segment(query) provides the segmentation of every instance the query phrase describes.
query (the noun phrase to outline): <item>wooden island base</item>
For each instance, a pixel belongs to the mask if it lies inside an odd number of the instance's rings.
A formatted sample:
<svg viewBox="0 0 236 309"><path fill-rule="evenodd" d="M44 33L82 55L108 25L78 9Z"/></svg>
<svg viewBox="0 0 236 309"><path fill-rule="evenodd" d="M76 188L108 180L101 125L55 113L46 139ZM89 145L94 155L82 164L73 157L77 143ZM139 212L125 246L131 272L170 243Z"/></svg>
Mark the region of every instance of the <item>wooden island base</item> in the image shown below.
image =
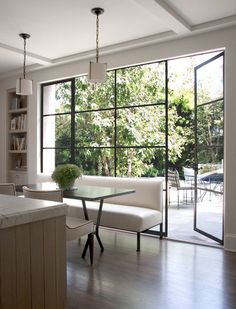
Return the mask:
<svg viewBox="0 0 236 309"><path fill-rule="evenodd" d="M27 308L38 309L48 308L59 309L66 308L66 251L65 216L59 216L53 218L5 228L0 230L0 309L29 309Z"/></svg>

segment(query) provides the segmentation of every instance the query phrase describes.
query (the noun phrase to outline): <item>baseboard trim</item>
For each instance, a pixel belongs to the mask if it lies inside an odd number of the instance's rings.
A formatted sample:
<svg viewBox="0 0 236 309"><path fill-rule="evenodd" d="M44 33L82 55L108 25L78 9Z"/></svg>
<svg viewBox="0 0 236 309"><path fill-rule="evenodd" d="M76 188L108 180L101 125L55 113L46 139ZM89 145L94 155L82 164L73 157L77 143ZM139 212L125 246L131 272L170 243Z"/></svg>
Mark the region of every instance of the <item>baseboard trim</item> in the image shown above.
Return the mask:
<svg viewBox="0 0 236 309"><path fill-rule="evenodd" d="M227 252L228 251L236 252L236 234L225 234L224 248Z"/></svg>

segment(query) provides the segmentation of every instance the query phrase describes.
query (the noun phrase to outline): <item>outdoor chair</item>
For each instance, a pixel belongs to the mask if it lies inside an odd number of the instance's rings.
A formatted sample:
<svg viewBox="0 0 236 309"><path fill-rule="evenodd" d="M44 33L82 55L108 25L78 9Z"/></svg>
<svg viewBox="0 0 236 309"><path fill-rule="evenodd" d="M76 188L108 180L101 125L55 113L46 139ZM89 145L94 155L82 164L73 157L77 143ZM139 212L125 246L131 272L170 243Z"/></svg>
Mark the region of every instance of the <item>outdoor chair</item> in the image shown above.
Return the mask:
<svg viewBox="0 0 236 309"><path fill-rule="evenodd" d="M179 174L177 170L173 171L168 170L168 179L169 197L169 206L170 204L170 189L174 189L177 190L178 206L179 209L180 202L179 195L179 191L182 191L183 193L183 200L184 198L184 192L185 194L185 200L187 204L187 191L191 190L191 201L192 199L192 193L194 188L192 185L186 184L181 184L179 177Z"/></svg>
<svg viewBox="0 0 236 309"><path fill-rule="evenodd" d="M190 184L193 185L194 181L194 169L192 168L187 167L183 167L184 176L185 182Z"/></svg>
<svg viewBox="0 0 236 309"><path fill-rule="evenodd" d="M0 194L9 195L16 195L16 193L15 184L13 183L0 183Z"/></svg>
<svg viewBox="0 0 236 309"><path fill-rule="evenodd" d="M90 261L93 265L93 257L94 245L93 234L94 226L92 220L86 220L74 217L66 216L66 237L67 241L78 239L84 235L88 235L88 243L90 255ZM30 198L37 199L54 201L59 202L63 202L63 192L61 189L49 190L33 190L23 185L23 192L25 198ZM88 247L85 247L82 254L82 258L84 258Z"/></svg>

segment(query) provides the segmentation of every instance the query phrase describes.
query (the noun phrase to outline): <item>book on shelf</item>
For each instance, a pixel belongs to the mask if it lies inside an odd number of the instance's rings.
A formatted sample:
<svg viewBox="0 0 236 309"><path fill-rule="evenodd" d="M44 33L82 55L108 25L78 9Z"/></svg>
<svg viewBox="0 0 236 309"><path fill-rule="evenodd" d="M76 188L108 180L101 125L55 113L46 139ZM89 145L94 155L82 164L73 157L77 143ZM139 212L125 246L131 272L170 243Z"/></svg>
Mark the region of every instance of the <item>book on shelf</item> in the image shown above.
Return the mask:
<svg viewBox="0 0 236 309"><path fill-rule="evenodd" d="M13 136L12 139L12 145L11 149L14 150L20 150L18 151L26 150L26 138L24 137L19 137Z"/></svg>
<svg viewBox="0 0 236 309"><path fill-rule="evenodd" d="M25 149L25 138L20 138L19 141L19 150L21 150Z"/></svg>
<svg viewBox="0 0 236 309"><path fill-rule="evenodd" d="M10 122L10 129L12 130L16 130L16 119L14 118L12 118Z"/></svg>
<svg viewBox="0 0 236 309"><path fill-rule="evenodd" d="M10 122L10 129L13 130L26 130L27 128L27 116L26 114L22 114L16 117L13 117Z"/></svg>
<svg viewBox="0 0 236 309"><path fill-rule="evenodd" d="M10 107L11 110L19 109L20 107L20 98L16 97L13 97L11 98Z"/></svg>

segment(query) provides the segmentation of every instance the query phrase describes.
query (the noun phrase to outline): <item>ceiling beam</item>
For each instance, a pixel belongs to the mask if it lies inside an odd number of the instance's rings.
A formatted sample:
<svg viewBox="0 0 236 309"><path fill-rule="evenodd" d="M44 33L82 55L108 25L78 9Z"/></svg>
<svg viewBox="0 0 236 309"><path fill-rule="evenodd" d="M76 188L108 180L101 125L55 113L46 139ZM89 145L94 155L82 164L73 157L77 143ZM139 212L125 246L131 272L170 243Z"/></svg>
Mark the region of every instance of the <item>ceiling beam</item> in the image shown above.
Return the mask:
<svg viewBox="0 0 236 309"><path fill-rule="evenodd" d="M120 43L115 44L100 48L100 56L103 57L103 56L118 52L132 49L145 46L154 44L159 42L163 42L177 37L176 33L170 31L145 37ZM95 57L96 53L95 49L85 52L79 53L58 58L52 59L48 66L56 66L77 61L86 60L90 60ZM13 70L13 71L0 74L0 79L9 77L14 76L21 73L21 70ZM27 71L30 72L45 68L43 66L38 64L27 66Z"/></svg>
<svg viewBox="0 0 236 309"><path fill-rule="evenodd" d="M170 32L166 32L153 35L141 38L123 42L121 43L114 44L100 48L99 51L101 57L109 54L116 53L122 51L136 48L154 44L159 42L163 42L165 41L176 37L176 34L172 31L168 31ZM84 52L80 53L62 57L58 58L52 60L52 64L62 64L75 61L89 59L94 58L96 55L96 51L94 50Z"/></svg>
<svg viewBox="0 0 236 309"><path fill-rule="evenodd" d="M176 11L165 2L162 0L133 0L137 3L143 7L144 9L157 18L157 20L164 24L165 26L169 28L177 34L184 34L191 33L191 27Z"/></svg>
<svg viewBox="0 0 236 309"><path fill-rule="evenodd" d="M51 59L49 59L33 53L27 52L27 58L29 59L33 62L35 62L42 65L48 65L52 63ZM24 53L24 51L20 49L16 48L12 46L1 43L0 44L0 48L11 52L23 55Z"/></svg>
<svg viewBox="0 0 236 309"><path fill-rule="evenodd" d="M236 25L236 15L231 15L233 16L230 16L215 20L192 26L192 30L194 34L194 32L200 33L198 32L203 32L220 29Z"/></svg>

